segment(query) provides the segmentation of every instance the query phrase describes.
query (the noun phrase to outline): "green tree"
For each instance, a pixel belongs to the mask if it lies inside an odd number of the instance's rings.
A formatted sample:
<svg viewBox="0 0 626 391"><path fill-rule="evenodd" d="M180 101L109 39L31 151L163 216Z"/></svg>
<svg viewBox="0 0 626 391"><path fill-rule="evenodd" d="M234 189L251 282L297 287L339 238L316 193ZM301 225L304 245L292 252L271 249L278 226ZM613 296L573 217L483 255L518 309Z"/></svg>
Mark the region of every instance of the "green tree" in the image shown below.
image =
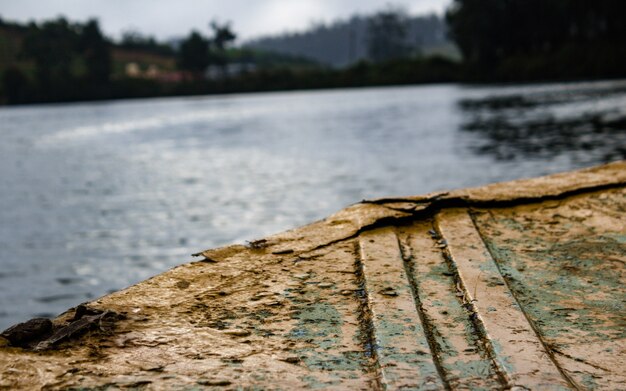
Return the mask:
<svg viewBox="0 0 626 391"><path fill-rule="evenodd" d="M626 24L622 21L626 11L626 2L622 0L603 0L599 1L571 0L454 0L446 15L451 35L461 50L470 73L479 78L503 78L514 79L612 77L624 75L626 67Z"/></svg>
<svg viewBox="0 0 626 391"><path fill-rule="evenodd" d="M45 22L40 27L33 23L30 26L22 46L22 57L33 60L35 67L35 72L37 84L43 99L53 99L60 95L64 95L64 91L70 84L72 77L72 68L76 53L78 36L75 25L71 25L64 17L56 20Z"/></svg>
<svg viewBox="0 0 626 391"><path fill-rule="evenodd" d="M210 24L213 34L211 40L211 45L210 56L212 61L221 68L223 73L226 74L225 68L228 62L227 53L227 48L236 40L236 34L233 32L229 23L220 24L220 23L214 20Z"/></svg>
<svg viewBox="0 0 626 391"><path fill-rule="evenodd" d="M178 55L178 65L180 69L187 70L193 73L198 77L204 72L210 63L209 52L209 41L196 31L192 31L188 37L181 43Z"/></svg>
<svg viewBox="0 0 626 391"><path fill-rule="evenodd" d="M106 84L109 80L111 72L112 66L110 50L110 45L101 32L97 20L89 20L83 27L79 39L79 48L86 66L86 78L89 83Z"/></svg>
<svg viewBox="0 0 626 391"><path fill-rule="evenodd" d="M226 49L230 44L234 42L236 38L236 34L233 32L229 23L220 24L220 23L216 21L211 21L210 26L213 32L212 43L214 44L215 48L222 51Z"/></svg>

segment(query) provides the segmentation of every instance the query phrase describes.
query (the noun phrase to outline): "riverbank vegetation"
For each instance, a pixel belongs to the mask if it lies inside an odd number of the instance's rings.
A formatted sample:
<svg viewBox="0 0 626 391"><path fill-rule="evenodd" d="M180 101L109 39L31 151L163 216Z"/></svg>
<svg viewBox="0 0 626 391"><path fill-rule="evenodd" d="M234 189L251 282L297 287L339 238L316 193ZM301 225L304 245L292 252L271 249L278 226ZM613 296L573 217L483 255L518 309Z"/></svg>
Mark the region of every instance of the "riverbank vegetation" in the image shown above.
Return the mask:
<svg viewBox="0 0 626 391"><path fill-rule="evenodd" d="M401 9L389 7L369 17L356 17L329 27L315 27L311 33L262 40L235 47L236 33L228 23L210 22L207 32L193 31L176 42L164 43L137 32L126 32L118 42L104 36L96 19L81 23L71 22L63 18L25 25L0 20L0 103L12 104L203 94L449 82L518 82L626 77L626 25L619 20L626 10L626 3L618 0L595 2L576 0L543 1L539 0L454 0L444 19L435 16L418 18L410 17ZM344 34L346 55L334 62L320 63L319 48L317 54L293 50L280 53L266 48L292 47L295 41L306 47L307 38L311 48L322 38L328 43L322 49L337 50L330 43L341 39ZM439 52L425 49L424 42L435 42L441 46L458 48ZM448 35L455 42L446 44L442 35L447 22ZM363 39L355 38L360 30Z"/></svg>

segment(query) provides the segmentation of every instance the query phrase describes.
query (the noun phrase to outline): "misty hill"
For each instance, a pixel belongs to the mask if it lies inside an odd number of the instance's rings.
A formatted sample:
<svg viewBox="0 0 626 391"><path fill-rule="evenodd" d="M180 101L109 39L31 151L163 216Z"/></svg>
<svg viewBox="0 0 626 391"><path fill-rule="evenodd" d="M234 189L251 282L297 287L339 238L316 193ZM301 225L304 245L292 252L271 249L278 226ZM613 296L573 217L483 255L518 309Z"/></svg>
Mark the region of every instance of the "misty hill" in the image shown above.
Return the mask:
<svg viewBox="0 0 626 391"><path fill-rule="evenodd" d="M369 21L372 16L360 16L356 15L346 20L339 20L328 25L324 24L317 25L306 31L258 38L243 44L247 47L311 58L317 62L335 67L342 67L368 58L367 38ZM440 54L458 58L458 50L447 38L447 28L444 19L434 14L432 15L408 17L407 24L407 42L423 54Z"/></svg>

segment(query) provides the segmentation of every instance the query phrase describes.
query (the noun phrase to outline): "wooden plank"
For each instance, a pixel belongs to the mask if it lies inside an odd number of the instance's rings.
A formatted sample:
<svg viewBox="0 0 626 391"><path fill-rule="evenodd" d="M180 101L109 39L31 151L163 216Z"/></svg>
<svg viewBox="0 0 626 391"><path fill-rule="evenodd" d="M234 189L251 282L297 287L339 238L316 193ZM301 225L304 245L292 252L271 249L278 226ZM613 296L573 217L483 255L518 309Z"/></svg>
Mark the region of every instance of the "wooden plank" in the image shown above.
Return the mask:
<svg viewBox="0 0 626 391"><path fill-rule="evenodd" d="M436 352L446 380L452 389L466 388L473 389L497 389L505 385L500 378L487 351L470 318L471 314L464 306L455 282L454 276L442 253L440 241L434 234L432 223L428 222L420 222L402 230L401 241L404 247L403 252L408 265L409 275L416 287L423 319L435 343Z"/></svg>
<svg viewBox="0 0 626 391"><path fill-rule="evenodd" d="M532 389L577 388L564 374L553 360L515 299L478 233L466 209L447 209L441 211L436 217L437 228L447 243L447 250L456 269L465 295L466 302L472 304L476 324L482 328L487 342L491 347L494 358L500 369L507 379L510 387L520 386Z"/></svg>
<svg viewBox="0 0 626 391"><path fill-rule="evenodd" d="M387 389L399 389L406 388L432 390L445 388L433 358L416 306L411 286L406 273L397 238L392 228L383 228L363 233L359 237L362 271L370 309L373 332L374 351L380 367L382 386Z"/></svg>
<svg viewBox="0 0 626 391"><path fill-rule="evenodd" d="M122 388L185 389L212 387L251 389L490 389L625 389L624 274L626 236L624 228L626 161L575 173L422 197L396 198L392 201L357 204L311 225L242 245L204 251L204 262L187 263L134 286L84 304L92 310L114 312L120 317L40 351L12 346L11 341L0 336L0 389L81 389ZM52 320L55 330L66 326L78 318L75 308ZM484 378L460 367L474 363L486 368L485 361L492 363ZM433 217L448 243L427 236ZM447 210L458 205L473 209L470 217L467 210Z"/></svg>
<svg viewBox="0 0 626 391"><path fill-rule="evenodd" d="M473 211L472 218L486 245L518 301L563 370L585 389L626 389L626 291L626 221L624 214L626 210L626 189L622 188L582 195L562 200L513 207Z"/></svg>

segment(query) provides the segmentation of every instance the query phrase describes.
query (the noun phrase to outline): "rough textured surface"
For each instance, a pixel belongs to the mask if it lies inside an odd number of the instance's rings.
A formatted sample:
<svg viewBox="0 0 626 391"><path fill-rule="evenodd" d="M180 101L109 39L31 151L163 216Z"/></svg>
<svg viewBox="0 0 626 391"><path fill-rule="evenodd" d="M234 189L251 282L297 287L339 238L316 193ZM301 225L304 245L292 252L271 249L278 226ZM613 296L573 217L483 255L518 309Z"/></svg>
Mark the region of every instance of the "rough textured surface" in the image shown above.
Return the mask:
<svg viewBox="0 0 626 391"><path fill-rule="evenodd" d="M28 334L28 343L19 348L8 338L0 338L0 389L319 389L525 389L626 389L626 326L624 265L626 261L626 162L620 162L579 172L418 197L364 201L314 224L239 246L203 251L202 261L185 264L129 288L67 311L52 322L52 329Z"/></svg>

